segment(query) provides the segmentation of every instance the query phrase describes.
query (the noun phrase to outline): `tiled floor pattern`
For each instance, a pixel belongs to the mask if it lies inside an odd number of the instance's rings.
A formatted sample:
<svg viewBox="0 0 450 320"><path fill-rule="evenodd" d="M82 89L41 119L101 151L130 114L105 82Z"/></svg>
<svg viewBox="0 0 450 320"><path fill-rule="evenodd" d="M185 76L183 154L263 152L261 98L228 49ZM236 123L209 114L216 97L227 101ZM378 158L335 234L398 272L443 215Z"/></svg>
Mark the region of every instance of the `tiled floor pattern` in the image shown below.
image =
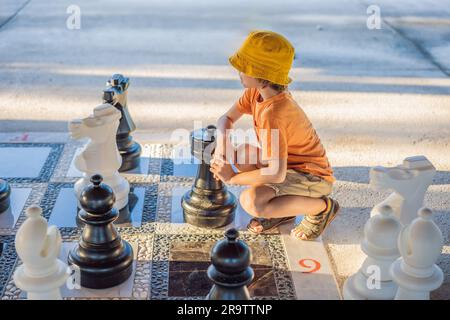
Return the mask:
<svg viewBox="0 0 450 320"><path fill-rule="evenodd" d="M141 142L143 149L140 167L132 172L123 173L133 188L133 193L130 197L131 211L129 216L123 218L116 224L123 238L132 243L135 253L134 271L132 277L120 286L104 290L69 290L67 286L61 289L64 299L204 299L212 285L205 272L210 264L210 251L215 242L223 238L223 231L232 226L240 230L241 238L247 242L252 251L252 266L256 276L249 287L253 299L340 299L339 294L326 252L321 241L307 242L298 241L288 234L292 225L284 226L272 234L261 236L251 234L245 229L250 217L239 205L233 225L214 230L201 229L184 223L180 202L182 195L190 190L197 170L197 163L191 159L178 161L171 158L172 145L162 144L146 144ZM0 142L0 177L8 181L12 187L11 208L0 215L0 296L4 299L23 299L26 293L15 287L12 277L15 268L21 263L14 249L14 234L25 218L25 208L36 203L42 207L46 218L60 229L64 242L60 258L65 261L69 250L79 238L81 231L76 222L77 202L73 192L73 183L82 175L73 165L73 158L84 146L78 142L70 141L54 143L38 140L34 142L31 137L27 142ZM228 189L238 198L243 188L233 186Z"/></svg>

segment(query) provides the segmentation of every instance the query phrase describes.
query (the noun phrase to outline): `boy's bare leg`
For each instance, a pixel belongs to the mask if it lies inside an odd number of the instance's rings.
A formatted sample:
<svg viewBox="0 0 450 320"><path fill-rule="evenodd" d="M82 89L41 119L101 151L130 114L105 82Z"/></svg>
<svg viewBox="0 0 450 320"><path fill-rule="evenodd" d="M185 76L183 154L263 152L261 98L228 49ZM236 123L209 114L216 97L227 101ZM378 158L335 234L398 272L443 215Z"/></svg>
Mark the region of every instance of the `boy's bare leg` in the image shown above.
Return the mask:
<svg viewBox="0 0 450 320"><path fill-rule="evenodd" d="M320 213L326 209L326 204L323 199L294 195L287 195L275 197L275 191L271 188L267 186L255 186L243 191L240 196L240 202L245 211L254 217L265 218L267 219L289 217L302 214L315 215ZM256 231L261 231L262 227L257 221L252 222L252 226Z"/></svg>
<svg viewBox="0 0 450 320"><path fill-rule="evenodd" d="M240 196L240 202L243 208L250 214L255 217L270 219L271 218L279 218L290 217L302 214L314 215L318 214L326 209L326 205L325 201L319 198L314 198L296 195L287 195L276 197L275 190L267 186L262 185L251 187L243 191ZM236 148L233 161L236 168L241 172L256 170L264 166L260 159L260 148L251 144L242 144ZM263 227L255 221L252 226L257 229Z"/></svg>

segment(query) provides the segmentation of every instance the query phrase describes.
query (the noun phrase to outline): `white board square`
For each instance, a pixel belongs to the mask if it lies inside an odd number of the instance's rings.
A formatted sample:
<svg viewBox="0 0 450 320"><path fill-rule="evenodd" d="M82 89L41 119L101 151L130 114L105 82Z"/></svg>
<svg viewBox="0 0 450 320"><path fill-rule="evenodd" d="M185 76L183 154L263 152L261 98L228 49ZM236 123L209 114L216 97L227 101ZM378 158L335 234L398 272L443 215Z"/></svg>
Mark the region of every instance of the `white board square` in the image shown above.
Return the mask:
<svg viewBox="0 0 450 320"><path fill-rule="evenodd" d="M5 178L35 178L39 177L41 171L52 149L49 147L5 147L0 149L1 154L0 161L0 177Z"/></svg>

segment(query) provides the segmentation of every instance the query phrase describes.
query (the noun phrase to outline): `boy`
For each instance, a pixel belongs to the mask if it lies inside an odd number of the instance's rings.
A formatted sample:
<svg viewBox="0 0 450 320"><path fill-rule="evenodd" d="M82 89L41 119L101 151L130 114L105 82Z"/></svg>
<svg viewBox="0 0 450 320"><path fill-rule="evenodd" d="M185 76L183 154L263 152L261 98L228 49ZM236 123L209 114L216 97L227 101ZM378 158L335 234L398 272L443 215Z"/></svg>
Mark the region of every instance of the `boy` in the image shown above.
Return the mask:
<svg viewBox="0 0 450 320"><path fill-rule="evenodd" d="M312 240L318 237L335 217L339 209L337 201L328 197L332 190L332 185L335 180L324 149L317 134L303 110L299 107L287 89L287 85L292 81L288 76L294 57L294 49L288 40L279 34L269 31L252 31L239 50L229 58L230 64L239 71L241 82L246 89L241 97L226 114L219 118L217 125L218 137L210 172L225 183L251 186L240 194L240 204L253 218L248 225L248 229L255 233L268 232L281 224L295 219L295 215L305 214L303 221L292 229L291 235L303 240ZM243 144L229 154L231 144L229 134L235 122L244 114L252 114L255 130L261 147ZM231 162L235 163L238 173L233 172ZM257 161L247 161L257 155ZM239 159L246 161L235 161Z"/></svg>

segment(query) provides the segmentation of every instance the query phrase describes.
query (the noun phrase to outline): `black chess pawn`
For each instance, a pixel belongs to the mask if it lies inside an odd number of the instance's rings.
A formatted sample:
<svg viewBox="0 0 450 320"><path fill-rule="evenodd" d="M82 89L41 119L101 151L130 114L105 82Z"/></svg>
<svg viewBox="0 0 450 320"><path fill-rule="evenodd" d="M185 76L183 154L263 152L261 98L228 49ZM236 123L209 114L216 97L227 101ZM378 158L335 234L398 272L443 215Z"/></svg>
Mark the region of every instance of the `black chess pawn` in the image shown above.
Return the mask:
<svg viewBox="0 0 450 320"><path fill-rule="evenodd" d="M8 210L10 206L10 199L11 189L8 183L4 180L0 179L0 214Z"/></svg>
<svg viewBox="0 0 450 320"><path fill-rule="evenodd" d="M69 264L79 266L80 272L81 286L95 289L108 288L119 284L127 280L132 273L133 259L133 251L131 245L127 242L121 239L113 223L118 218L118 211L113 207L115 200L114 193L110 187L102 183L102 176L97 174L91 177L91 181L93 184L86 187L81 194L80 199L81 209L78 214L84 226L80 242L70 253L68 259Z"/></svg>
<svg viewBox="0 0 450 320"><path fill-rule="evenodd" d="M207 273L208 277L212 280L214 284L206 299L211 300L250 300L251 298L247 286L253 279L254 275L254 270L250 267L251 257L251 251L244 241L237 239L239 235L238 231L233 228L225 232L226 239L222 239L216 243L211 252L211 259L212 265L208 268Z"/></svg>
<svg viewBox="0 0 450 320"><path fill-rule="evenodd" d="M132 170L138 167L140 163L141 147L138 143L133 140L130 133L136 129L136 127L132 119L127 106L127 95L129 84L129 79L120 74L114 74L107 83L107 87L103 92L103 102L114 105L122 114L116 137L117 145L122 158L122 164L119 170L120 172Z"/></svg>
<svg viewBox="0 0 450 320"><path fill-rule="evenodd" d="M134 192L134 187L130 186L129 198L128 203L125 207L119 210L119 216L114 222L115 225L130 225L133 223L132 216L132 212L134 209L139 199L137 195ZM76 221L77 227L82 228L84 227L84 223L80 220L78 213L80 209L77 205L77 210Z"/></svg>
<svg viewBox="0 0 450 320"><path fill-rule="evenodd" d="M227 190L226 186L220 180L216 180L210 170L210 162L215 144L215 135L216 127L211 125L206 128L199 129L191 133L191 154L202 162L199 165L195 181L191 190L184 194L181 202L183 210L184 220L188 223L196 226L210 228L220 228L233 222L237 205L235 196Z"/></svg>

